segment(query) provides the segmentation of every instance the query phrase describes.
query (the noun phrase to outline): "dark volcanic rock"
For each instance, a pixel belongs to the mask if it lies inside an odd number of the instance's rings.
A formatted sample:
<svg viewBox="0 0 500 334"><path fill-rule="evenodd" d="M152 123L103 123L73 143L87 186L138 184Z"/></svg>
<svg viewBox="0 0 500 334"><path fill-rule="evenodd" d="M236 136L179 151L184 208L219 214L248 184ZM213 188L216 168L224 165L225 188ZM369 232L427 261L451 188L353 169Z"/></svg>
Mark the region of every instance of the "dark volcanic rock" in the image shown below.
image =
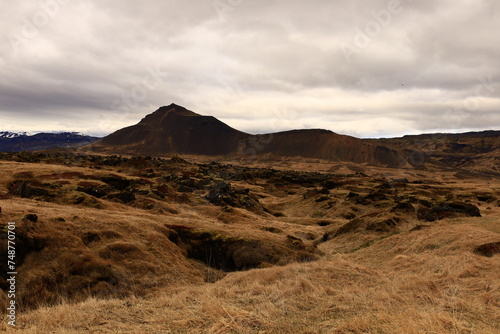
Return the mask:
<svg viewBox="0 0 500 334"><path fill-rule="evenodd" d="M107 176L99 178L101 181L108 184L118 190L123 190L130 186L131 182L130 180L121 177L115 176Z"/></svg>
<svg viewBox="0 0 500 334"><path fill-rule="evenodd" d="M130 202L135 200L136 199L135 194L129 191L124 191L126 192L122 192L115 194L110 195L107 197L111 199L115 199L115 198L120 200L124 203L126 204Z"/></svg>
<svg viewBox="0 0 500 334"><path fill-rule="evenodd" d="M496 198L494 196L487 194L479 194L478 196L477 194L477 199L482 202L491 202L495 200Z"/></svg>
<svg viewBox="0 0 500 334"><path fill-rule="evenodd" d="M346 200L353 200L353 199L355 200L361 197L361 195L357 193L353 192L348 192L350 193L346 196Z"/></svg>
<svg viewBox="0 0 500 334"><path fill-rule="evenodd" d="M340 186L341 184L338 183L331 180L324 181L321 185L325 188L329 190L335 189L336 188Z"/></svg>
<svg viewBox="0 0 500 334"><path fill-rule="evenodd" d="M255 213L262 214L264 213L264 209L260 203L255 195L250 194L249 189L234 189L231 184L223 181L218 181L210 187L209 192L205 197L209 202L215 205L220 206L224 206L228 205L234 207L244 208Z"/></svg>
<svg viewBox="0 0 500 334"><path fill-rule="evenodd" d="M441 205L429 208L420 208L417 212L419 219L431 222L453 216L457 214L472 217L481 217L480 211L476 206L469 204L457 202L451 203L442 203Z"/></svg>
<svg viewBox="0 0 500 334"><path fill-rule="evenodd" d="M212 187L209 191L209 192L205 197L209 202L215 205L222 205L224 201L222 197L226 195L225 200L229 194L233 193L231 184L221 181L217 181ZM234 207L234 202L233 205Z"/></svg>
<svg viewBox="0 0 500 334"><path fill-rule="evenodd" d="M91 184L87 182L81 182L79 186L77 187L77 191L85 193L94 197L99 198L106 196L110 191L107 186L95 185Z"/></svg>
<svg viewBox="0 0 500 334"><path fill-rule="evenodd" d="M25 215L24 219L25 219L32 222L37 222L38 220L38 216L35 214L28 214L26 215Z"/></svg>
<svg viewBox="0 0 500 334"><path fill-rule="evenodd" d="M492 242L475 247L474 252L481 255L488 257L492 257L496 254L500 254L500 242Z"/></svg>
<svg viewBox="0 0 500 334"><path fill-rule="evenodd" d="M380 191L377 190L372 192L363 198L366 200L368 200L374 202L378 202L383 201L388 199L387 195L383 193Z"/></svg>
<svg viewBox="0 0 500 334"><path fill-rule="evenodd" d="M391 209L391 212L402 213L414 213L415 211L415 209L413 205L409 203L399 203Z"/></svg>

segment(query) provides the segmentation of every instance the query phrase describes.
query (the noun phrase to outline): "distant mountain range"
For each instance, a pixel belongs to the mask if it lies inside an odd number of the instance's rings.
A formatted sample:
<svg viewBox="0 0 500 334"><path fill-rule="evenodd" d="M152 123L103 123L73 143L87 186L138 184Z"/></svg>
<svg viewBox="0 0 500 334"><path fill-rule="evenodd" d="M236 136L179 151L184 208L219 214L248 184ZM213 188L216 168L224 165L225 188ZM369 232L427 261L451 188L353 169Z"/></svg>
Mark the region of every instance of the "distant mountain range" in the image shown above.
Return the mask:
<svg viewBox="0 0 500 334"><path fill-rule="evenodd" d="M75 148L90 144L99 139L98 137L89 136L76 132L48 133L38 133L33 135L27 132L14 132L2 131L0 134L0 152L36 151L49 149L57 147L64 148L69 148L67 147Z"/></svg>

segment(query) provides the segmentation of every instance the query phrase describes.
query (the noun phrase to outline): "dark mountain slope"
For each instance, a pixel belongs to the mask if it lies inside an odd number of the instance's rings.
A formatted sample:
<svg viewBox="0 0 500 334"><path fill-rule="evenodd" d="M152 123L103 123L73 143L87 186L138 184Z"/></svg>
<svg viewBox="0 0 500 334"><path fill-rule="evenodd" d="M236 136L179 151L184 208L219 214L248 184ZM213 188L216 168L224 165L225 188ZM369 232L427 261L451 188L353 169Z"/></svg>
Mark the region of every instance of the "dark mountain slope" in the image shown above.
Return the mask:
<svg viewBox="0 0 500 334"><path fill-rule="evenodd" d="M136 155L161 155L177 153L200 155L226 155L237 151L239 142L250 135L234 129L222 122L211 116L202 116L177 105L173 104L161 108L141 120L138 124L121 129L113 133L90 146L93 151L106 152L110 153L115 152Z"/></svg>
<svg viewBox="0 0 500 334"><path fill-rule="evenodd" d="M113 154L148 155L157 156L177 154L203 155L207 156L252 155L267 154L278 156L298 156L325 159L335 161L345 161L394 166L399 166L403 160L397 152L384 146L352 137L336 134L327 130L296 130L264 135L251 135L234 129L222 122L211 116L202 116L175 104L171 104L158 110L142 119L138 124L121 129L91 145L86 148L91 151Z"/></svg>
<svg viewBox="0 0 500 334"><path fill-rule="evenodd" d="M297 156L330 160L337 161L347 161L361 163L366 163L383 164L393 166L397 166L399 161L397 152L380 145L375 145L353 137L337 134L328 130L316 129L308 130L295 130L276 133L269 135L268 144L262 148L261 153L268 153L280 156Z"/></svg>

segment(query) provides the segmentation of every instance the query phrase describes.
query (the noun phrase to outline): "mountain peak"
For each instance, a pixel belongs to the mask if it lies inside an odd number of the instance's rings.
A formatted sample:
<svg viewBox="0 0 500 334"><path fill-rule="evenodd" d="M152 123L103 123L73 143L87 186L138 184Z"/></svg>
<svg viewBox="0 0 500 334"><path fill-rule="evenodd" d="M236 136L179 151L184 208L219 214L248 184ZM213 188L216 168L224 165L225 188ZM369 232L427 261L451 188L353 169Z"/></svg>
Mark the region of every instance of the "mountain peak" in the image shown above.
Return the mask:
<svg viewBox="0 0 500 334"><path fill-rule="evenodd" d="M170 104L170 105L161 107L153 113L174 113L183 116L200 116L200 115L189 110L184 107L181 106L174 103Z"/></svg>
<svg viewBox="0 0 500 334"><path fill-rule="evenodd" d="M176 104L161 107L145 117L137 124L117 131L104 138L92 147L98 150L109 150L109 147L114 147L113 150L118 150L146 155L161 155L177 153L186 154L211 155L225 155L237 151L241 140L246 139L249 135L233 128L211 116L202 116Z"/></svg>
<svg viewBox="0 0 500 334"><path fill-rule="evenodd" d="M0 131L0 138L15 138L27 136L31 135L31 133L27 132L18 132L4 131Z"/></svg>
<svg viewBox="0 0 500 334"><path fill-rule="evenodd" d="M192 117L196 116L201 118L202 116L187 109L181 106L172 103L171 105L161 107L154 112L146 116L141 120L140 124L151 123L152 125L159 124L167 122L171 123L176 121L180 117Z"/></svg>

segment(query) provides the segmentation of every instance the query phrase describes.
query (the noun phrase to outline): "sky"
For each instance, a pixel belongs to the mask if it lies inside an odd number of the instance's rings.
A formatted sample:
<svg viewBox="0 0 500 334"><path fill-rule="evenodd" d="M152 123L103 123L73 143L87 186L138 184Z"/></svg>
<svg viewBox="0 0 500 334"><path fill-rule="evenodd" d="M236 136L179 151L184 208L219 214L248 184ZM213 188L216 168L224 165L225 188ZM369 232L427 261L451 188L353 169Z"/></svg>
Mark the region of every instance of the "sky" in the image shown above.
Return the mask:
<svg viewBox="0 0 500 334"><path fill-rule="evenodd" d="M475 131L500 128L500 1L494 0L200 0L183 1L173 0L39 0L9 1L1 0L0 5L0 131L77 131L92 135L103 136L135 123L161 106L176 103L200 114L214 116L233 127L249 133L264 133L303 128L320 128L358 137L392 137L419 133Z"/></svg>

